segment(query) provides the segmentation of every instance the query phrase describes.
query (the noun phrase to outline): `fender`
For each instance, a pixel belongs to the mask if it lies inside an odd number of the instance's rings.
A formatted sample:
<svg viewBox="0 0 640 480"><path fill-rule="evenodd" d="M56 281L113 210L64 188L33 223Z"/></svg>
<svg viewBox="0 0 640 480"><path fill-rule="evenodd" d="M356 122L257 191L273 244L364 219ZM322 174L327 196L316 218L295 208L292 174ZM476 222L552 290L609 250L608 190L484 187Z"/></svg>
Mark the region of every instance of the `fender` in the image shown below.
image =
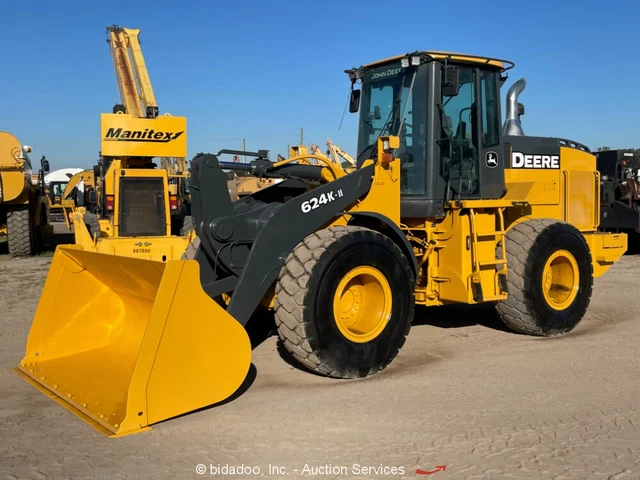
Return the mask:
<svg viewBox="0 0 640 480"><path fill-rule="evenodd" d="M402 231L393 221L384 215L373 212L348 212L347 214L357 221L350 220L349 224L353 225L357 224L377 231L391 238L402 251L410 263L414 277L415 282L418 278L418 265L417 260L411 245Z"/></svg>

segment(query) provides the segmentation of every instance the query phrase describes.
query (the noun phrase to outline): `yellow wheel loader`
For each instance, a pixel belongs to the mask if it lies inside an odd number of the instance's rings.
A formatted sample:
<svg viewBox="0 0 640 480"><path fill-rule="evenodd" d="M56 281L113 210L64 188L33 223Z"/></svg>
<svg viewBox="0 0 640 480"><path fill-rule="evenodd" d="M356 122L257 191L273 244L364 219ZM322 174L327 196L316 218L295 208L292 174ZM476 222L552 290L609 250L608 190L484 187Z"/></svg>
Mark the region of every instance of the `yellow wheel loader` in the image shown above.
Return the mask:
<svg viewBox="0 0 640 480"><path fill-rule="evenodd" d="M7 241L9 254L13 256L28 256L39 252L44 247L45 239L53 233L52 228L49 224L49 211L47 207L47 198L44 185L44 175L49 172L49 163L43 155L41 160L40 171L38 175L34 177L32 164L28 154L32 151L31 147L22 145L15 136L7 132L0 131L0 242Z"/></svg>
<svg viewBox="0 0 640 480"><path fill-rule="evenodd" d="M357 169L348 175L336 163L317 155L319 166L290 159L273 163L260 151L249 165L256 176L285 180L232 203L223 169L234 169L234 163L221 163L216 154L199 154L190 162L192 205L199 245L191 259L162 262L106 255L69 247L57 248L29 336L25 355L17 370L22 377L110 437L139 432L160 421L224 400L240 387L249 369L252 351L245 326L260 304L272 304L280 340L298 364L312 372L336 378L359 378L379 373L397 356L411 330L415 305L493 304L504 323L513 330L543 337L571 333L588 309L594 277L602 276L626 251L627 235L598 232L600 195L595 156L582 144L561 138L524 136L519 119L524 107L517 102L525 80L517 81L507 93L506 121L502 124L499 92L512 62L466 55L419 51L349 70L351 92L350 112L360 111ZM62 293L74 291L75 302L70 307Z"/></svg>

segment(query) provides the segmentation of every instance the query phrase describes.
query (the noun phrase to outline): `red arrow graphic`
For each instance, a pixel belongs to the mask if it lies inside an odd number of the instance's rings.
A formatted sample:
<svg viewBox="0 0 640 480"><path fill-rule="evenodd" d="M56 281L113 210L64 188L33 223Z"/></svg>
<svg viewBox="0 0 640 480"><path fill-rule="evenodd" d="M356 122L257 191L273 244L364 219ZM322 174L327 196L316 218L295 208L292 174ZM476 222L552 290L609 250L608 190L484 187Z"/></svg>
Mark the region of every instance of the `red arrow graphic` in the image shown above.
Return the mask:
<svg viewBox="0 0 640 480"><path fill-rule="evenodd" d="M421 475L430 475L441 471L445 471L446 470L446 466L445 465L435 466L437 467L433 470L426 471L424 470L418 469L416 470L416 474Z"/></svg>

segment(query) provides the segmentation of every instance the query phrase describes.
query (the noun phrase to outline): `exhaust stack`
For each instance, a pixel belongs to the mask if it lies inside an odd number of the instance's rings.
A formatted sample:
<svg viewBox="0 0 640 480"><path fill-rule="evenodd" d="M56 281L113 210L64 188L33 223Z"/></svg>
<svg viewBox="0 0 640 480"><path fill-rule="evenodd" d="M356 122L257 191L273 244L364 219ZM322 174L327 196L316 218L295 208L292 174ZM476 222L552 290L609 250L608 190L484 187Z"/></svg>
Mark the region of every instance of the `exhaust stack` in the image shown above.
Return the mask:
<svg viewBox="0 0 640 480"><path fill-rule="evenodd" d="M524 112L524 107L518 103L518 97L523 92L526 87L526 80L522 77L511 86L507 94L507 104L506 119L503 130L503 135L516 136L524 136L525 134L521 126L520 117Z"/></svg>

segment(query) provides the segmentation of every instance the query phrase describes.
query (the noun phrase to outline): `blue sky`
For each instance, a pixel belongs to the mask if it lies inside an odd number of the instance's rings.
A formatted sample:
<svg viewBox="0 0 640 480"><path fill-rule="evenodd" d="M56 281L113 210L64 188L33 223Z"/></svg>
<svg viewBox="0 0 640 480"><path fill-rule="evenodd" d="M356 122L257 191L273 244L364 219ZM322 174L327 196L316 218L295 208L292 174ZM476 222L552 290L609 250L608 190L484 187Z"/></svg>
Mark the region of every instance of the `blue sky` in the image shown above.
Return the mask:
<svg viewBox="0 0 640 480"><path fill-rule="evenodd" d="M119 101L104 28L112 24L141 29L142 47L161 112L187 116L189 158L199 152L241 147L244 137L250 150L270 149L272 159L299 141L300 127L304 127L304 143L324 145L327 137L355 155L357 118L347 113L342 128L338 130L350 86L344 69L417 49L445 50L506 58L517 63L501 95L517 78L526 77L528 85L520 100L527 106L523 126L526 134L567 137L595 148L606 144L614 148L640 147L640 57L637 38L640 7L624 1L587 2L540 1L536 2L422 1L389 2L328 0L324 2L284 1L265 2L249 1L109 1L5 2L0 19L1 62L0 127L34 148L33 158L45 154L54 169L95 164L100 147L99 116Z"/></svg>

